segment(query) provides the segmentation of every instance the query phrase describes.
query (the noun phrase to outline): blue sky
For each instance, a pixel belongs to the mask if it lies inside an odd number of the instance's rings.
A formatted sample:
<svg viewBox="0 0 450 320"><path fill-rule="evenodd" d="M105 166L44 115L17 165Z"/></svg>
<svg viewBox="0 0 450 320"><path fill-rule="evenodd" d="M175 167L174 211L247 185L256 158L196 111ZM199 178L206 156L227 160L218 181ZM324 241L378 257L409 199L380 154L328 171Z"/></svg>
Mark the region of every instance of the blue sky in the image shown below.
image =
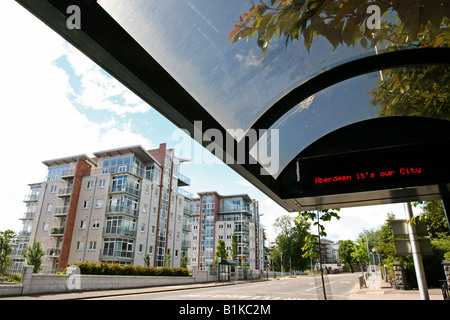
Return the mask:
<svg viewBox="0 0 450 320"><path fill-rule="evenodd" d="M174 147L180 142L172 139L177 128L147 104L137 97L18 4L12 0L0 2L0 30L2 41L0 53L0 86L2 113L0 129L2 154L0 158L3 179L0 185L0 200L3 207L0 213L0 230L11 229L19 232L21 225L19 218L25 211L24 196L29 193L28 183L44 181L47 169L41 162L45 160L84 153L90 156L97 151L140 144L147 149L156 148L161 143L167 143L168 147ZM191 179L193 185L185 188L188 192L217 191L220 195L246 193L260 202L260 211L264 214L261 221L266 227L269 240L274 240L275 234L272 226L276 218L287 212L224 164L201 164L185 163L179 171ZM364 207L341 210L342 219L326 226L331 240L354 239L364 228L369 229L380 226L385 220L388 211L393 212L401 219L405 216L403 204L388 206ZM206 151L202 151L204 159L212 160Z"/></svg>

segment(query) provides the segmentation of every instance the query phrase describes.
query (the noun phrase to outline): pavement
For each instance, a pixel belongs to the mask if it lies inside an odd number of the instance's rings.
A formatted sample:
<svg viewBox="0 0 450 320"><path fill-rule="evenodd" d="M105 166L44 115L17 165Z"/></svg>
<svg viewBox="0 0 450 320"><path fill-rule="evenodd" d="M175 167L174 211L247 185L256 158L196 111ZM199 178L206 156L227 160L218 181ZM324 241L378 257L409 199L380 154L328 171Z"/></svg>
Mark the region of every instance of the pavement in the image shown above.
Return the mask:
<svg viewBox="0 0 450 320"><path fill-rule="evenodd" d="M392 287L389 283L382 279L381 275L371 274L366 282L367 288L360 288L359 282L351 291L348 300L422 300L419 290L399 290ZM444 300L443 297L442 292L440 288L436 289L428 289L429 300Z"/></svg>
<svg viewBox="0 0 450 320"><path fill-rule="evenodd" d="M143 293L151 293L193 289L221 286L228 286L242 283L242 281L237 282L215 283L203 283L184 285L180 285L153 287L143 288L127 289L100 291L90 291L56 294L52 294L25 296L1 297L0 300L74 300L92 298L97 298L109 296L128 295ZM355 284L347 300L422 300L419 290L399 290L395 289L388 283L383 280L380 275L371 275L366 282L368 288L360 288L359 283ZM429 300L443 300L441 289L429 289Z"/></svg>

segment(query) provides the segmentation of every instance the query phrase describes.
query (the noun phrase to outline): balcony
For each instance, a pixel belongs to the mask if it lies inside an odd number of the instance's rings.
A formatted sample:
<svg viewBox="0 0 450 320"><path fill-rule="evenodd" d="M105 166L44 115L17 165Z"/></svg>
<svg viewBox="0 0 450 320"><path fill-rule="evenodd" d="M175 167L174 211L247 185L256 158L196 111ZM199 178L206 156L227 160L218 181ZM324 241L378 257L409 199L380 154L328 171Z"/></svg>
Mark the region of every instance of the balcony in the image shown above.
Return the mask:
<svg viewBox="0 0 450 320"><path fill-rule="evenodd" d="M39 194L30 194L25 196L23 201L25 202L29 202L38 201L39 197Z"/></svg>
<svg viewBox="0 0 450 320"><path fill-rule="evenodd" d="M63 236L64 232L64 226L53 226L51 230L50 235L54 237L58 237Z"/></svg>
<svg viewBox="0 0 450 320"><path fill-rule="evenodd" d="M102 254L100 257L101 259L110 258L116 258L133 259L134 257L134 252L117 250L113 250L105 248L104 250L103 248Z"/></svg>
<svg viewBox="0 0 450 320"><path fill-rule="evenodd" d="M66 188L62 188L58 190L58 197L69 197L71 195L73 188L74 187L70 187Z"/></svg>
<svg viewBox="0 0 450 320"><path fill-rule="evenodd" d="M69 206L63 206L61 207L56 207L54 210L54 216L56 217L60 217L67 216L69 208Z"/></svg>
<svg viewBox="0 0 450 320"><path fill-rule="evenodd" d="M59 258L60 256L60 254L61 248L55 247L57 248L51 248L47 249L46 253L47 257L52 258Z"/></svg>
<svg viewBox="0 0 450 320"><path fill-rule="evenodd" d="M242 232L247 233L249 232L249 228L248 223L246 223L243 225L239 224L235 224L235 226L234 231L237 232Z"/></svg>
<svg viewBox="0 0 450 320"><path fill-rule="evenodd" d="M36 212L25 212L21 218L18 219L23 220L30 220L34 219L34 217Z"/></svg>
<svg viewBox="0 0 450 320"><path fill-rule="evenodd" d="M139 196L140 194L140 190L136 188L135 188L128 184L123 184L125 185L115 185L111 186L109 193L112 194L123 193L127 193L135 196Z"/></svg>
<svg viewBox="0 0 450 320"><path fill-rule="evenodd" d="M112 236L119 235L131 237L136 237L136 232L135 230L120 226L107 226L104 228L104 232L103 235L106 236Z"/></svg>
<svg viewBox="0 0 450 320"><path fill-rule="evenodd" d="M187 177L180 173L178 173L178 186L189 186L191 184L191 180Z"/></svg>
<svg viewBox="0 0 450 320"><path fill-rule="evenodd" d="M75 168L71 168L73 169L64 170L66 171L61 172L61 174L60 178L63 179L69 179L74 177L75 172Z"/></svg>
<svg viewBox="0 0 450 320"><path fill-rule="evenodd" d="M23 230L19 232L18 236L19 238L22 237L29 237L31 233L31 231L29 231Z"/></svg>
<svg viewBox="0 0 450 320"><path fill-rule="evenodd" d="M188 240L182 240L181 243L181 247L186 248L190 248L191 246L191 242Z"/></svg>
<svg viewBox="0 0 450 320"><path fill-rule="evenodd" d="M191 230L191 225L188 223L183 223L182 226L182 231L190 232Z"/></svg>
<svg viewBox="0 0 450 320"><path fill-rule="evenodd" d="M108 206L106 213L107 214L124 214L136 217L137 215L138 217L138 211L137 209L130 206L116 205L112 205L114 206Z"/></svg>
<svg viewBox="0 0 450 320"><path fill-rule="evenodd" d="M246 213L251 214L250 210L247 207L243 206L226 206L220 208L219 213Z"/></svg>
<svg viewBox="0 0 450 320"><path fill-rule="evenodd" d="M186 198L192 199L194 198L194 194L191 193L181 188L178 188L177 191L178 194L182 195Z"/></svg>

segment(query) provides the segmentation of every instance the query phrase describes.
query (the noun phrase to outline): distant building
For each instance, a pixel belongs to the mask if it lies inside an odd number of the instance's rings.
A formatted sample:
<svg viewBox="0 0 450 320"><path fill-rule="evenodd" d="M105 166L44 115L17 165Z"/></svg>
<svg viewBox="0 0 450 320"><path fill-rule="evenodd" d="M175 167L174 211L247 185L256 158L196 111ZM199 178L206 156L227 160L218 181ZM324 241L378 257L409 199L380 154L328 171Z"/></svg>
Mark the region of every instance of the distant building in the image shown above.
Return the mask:
<svg viewBox="0 0 450 320"><path fill-rule="evenodd" d="M339 263L338 255L339 243L335 243L334 241L323 238L321 238L320 243L321 243L322 263L327 264L335 264Z"/></svg>
<svg viewBox="0 0 450 320"><path fill-rule="evenodd" d="M264 255L263 236L264 230L260 224L260 214L257 200L252 200L247 194L231 195L222 196L215 192L200 192L198 198L185 198L185 211L190 217L190 224L192 232L189 235L190 247L188 248L189 268L195 267L199 269L205 269L213 266L218 240L224 240L231 259L232 245L232 237L235 233L237 240L237 258L239 262L246 265L252 270L262 270L264 267Z"/></svg>

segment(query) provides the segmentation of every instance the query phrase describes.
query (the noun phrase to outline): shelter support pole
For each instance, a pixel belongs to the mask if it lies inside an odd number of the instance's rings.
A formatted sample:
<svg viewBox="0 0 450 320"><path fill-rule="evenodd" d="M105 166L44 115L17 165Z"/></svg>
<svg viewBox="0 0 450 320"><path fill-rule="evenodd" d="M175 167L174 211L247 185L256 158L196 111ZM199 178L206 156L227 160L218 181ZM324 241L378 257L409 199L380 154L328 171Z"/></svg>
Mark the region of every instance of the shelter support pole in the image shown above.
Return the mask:
<svg viewBox="0 0 450 320"><path fill-rule="evenodd" d="M444 212L450 234L450 221L449 217L450 213L450 197L446 196L444 197L443 197L441 201L442 201Z"/></svg>
<svg viewBox="0 0 450 320"><path fill-rule="evenodd" d="M405 205L407 214L407 218L410 222L408 224L410 241L412 254L416 275L418 285L420 294L422 300L429 300L429 296L427 284L424 269L423 263L418 240L416 228L415 224L411 222L413 215L411 204L408 201Z"/></svg>

